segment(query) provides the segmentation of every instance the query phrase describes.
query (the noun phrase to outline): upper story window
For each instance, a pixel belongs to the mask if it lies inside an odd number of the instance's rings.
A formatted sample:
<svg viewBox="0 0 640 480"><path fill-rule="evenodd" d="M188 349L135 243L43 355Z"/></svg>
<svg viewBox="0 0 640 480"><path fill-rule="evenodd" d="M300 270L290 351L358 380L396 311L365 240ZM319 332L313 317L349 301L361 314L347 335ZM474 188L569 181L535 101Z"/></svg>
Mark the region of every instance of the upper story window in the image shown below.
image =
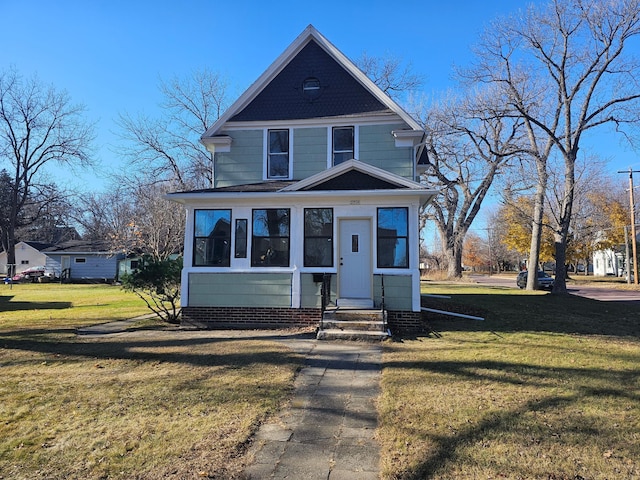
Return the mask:
<svg viewBox="0 0 640 480"><path fill-rule="evenodd" d="M354 158L354 127L351 126L347 127L334 127L332 137L333 166L338 165L343 162Z"/></svg>
<svg viewBox="0 0 640 480"><path fill-rule="evenodd" d="M289 148L290 144L289 139L289 129L268 130L267 171L267 179L284 179L289 178Z"/></svg>
<svg viewBox="0 0 640 480"><path fill-rule="evenodd" d="M195 210L195 223L193 263L194 266L213 266L226 267L230 266L231 226L231 210L210 210Z"/></svg>

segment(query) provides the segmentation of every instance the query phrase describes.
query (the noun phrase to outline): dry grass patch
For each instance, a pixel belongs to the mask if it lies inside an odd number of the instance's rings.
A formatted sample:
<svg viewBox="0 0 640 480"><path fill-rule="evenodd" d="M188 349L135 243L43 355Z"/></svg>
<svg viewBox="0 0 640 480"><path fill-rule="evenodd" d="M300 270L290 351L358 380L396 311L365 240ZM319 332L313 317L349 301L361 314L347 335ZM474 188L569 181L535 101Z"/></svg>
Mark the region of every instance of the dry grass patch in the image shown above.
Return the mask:
<svg viewBox="0 0 640 480"><path fill-rule="evenodd" d="M31 310L22 308L23 319L19 325L3 311L0 316L0 478L23 479L150 479L237 478L240 474L245 444L258 424L269 414L276 411L290 393L299 358L279 343L259 338L226 338L207 332L168 331L145 331L91 338L75 336L75 328L91 322L76 315L84 304L88 312L92 311L91 302L104 304L103 312L94 315L102 320L111 320L106 292L88 302L74 299L71 291L66 291L69 317L63 317L59 308L51 309L52 320L39 309L33 309L33 319L28 320ZM51 301L32 298L19 301L47 303Z"/></svg>
<svg viewBox="0 0 640 480"><path fill-rule="evenodd" d="M640 313L638 306L606 304L585 299L466 286L431 286L430 293L454 293L448 308L463 310L475 309L486 316L485 322L470 322L441 317L431 322L431 328L441 336L423 336L386 345L384 354L383 393L379 403L384 477L398 479L504 478L523 479L585 479L640 478L640 344L638 340Z"/></svg>
<svg viewBox="0 0 640 480"><path fill-rule="evenodd" d="M48 329L71 329L93 324L130 318L150 313L147 307L135 294L124 291L121 287L102 284L90 285L81 285L51 283L47 284L28 284L0 285L0 327L4 330L12 328L34 330L39 328Z"/></svg>

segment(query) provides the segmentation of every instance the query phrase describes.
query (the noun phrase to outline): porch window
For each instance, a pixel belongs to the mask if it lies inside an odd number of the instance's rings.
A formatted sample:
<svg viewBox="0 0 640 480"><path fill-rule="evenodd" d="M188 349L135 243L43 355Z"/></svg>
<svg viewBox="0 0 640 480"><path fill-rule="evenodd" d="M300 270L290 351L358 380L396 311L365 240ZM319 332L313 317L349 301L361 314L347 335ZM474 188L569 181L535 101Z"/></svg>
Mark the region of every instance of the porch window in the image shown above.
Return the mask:
<svg viewBox="0 0 640 480"><path fill-rule="evenodd" d="M254 267L269 267L273 266L284 267L289 267L290 239L290 209L253 209L252 228L251 265Z"/></svg>
<svg viewBox="0 0 640 480"><path fill-rule="evenodd" d="M354 127L337 127L333 128L333 164L334 166L354 158Z"/></svg>
<svg viewBox="0 0 640 480"><path fill-rule="evenodd" d="M333 209L329 208L308 208L304 210L304 267L329 267L333 266Z"/></svg>
<svg viewBox="0 0 640 480"><path fill-rule="evenodd" d="M235 258L247 258L247 219L236 219L235 228Z"/></svg>
<svg viewBox="0 0 640 480"><path fill-rule="evenodd" d="M276 179L289 178L289 130L285 129L269 130L268 133L267 171L267 178L272 179Z"/></svg>
<svg viewBox="0 0 640 480"><path fill-rule="evenodd" d="M409 263L408 258L408 208L378 208L377 229L377 258L378 268L408 268Z"/></svg>
<svg viewBox="0 0 640 480"><path fill-rule="evenodd" d="M193 266L213 266L226 267L230 266L231 226L231 210L195 210L195 217L194 251L193 262Z"/></svg>

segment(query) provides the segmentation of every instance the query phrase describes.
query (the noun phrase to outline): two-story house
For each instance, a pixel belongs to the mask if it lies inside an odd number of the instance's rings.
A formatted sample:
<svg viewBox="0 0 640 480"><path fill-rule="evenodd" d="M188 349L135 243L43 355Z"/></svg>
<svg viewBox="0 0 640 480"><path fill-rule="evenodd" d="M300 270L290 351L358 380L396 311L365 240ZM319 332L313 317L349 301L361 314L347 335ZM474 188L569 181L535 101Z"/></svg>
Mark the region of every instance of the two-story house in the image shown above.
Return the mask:
<svg viewBox="0 0 640 480"><path fill-rule="evenodd" d="M312 26L308 27L208 130L200 139L214 155L215 186L209 189L168 194L167 198L185 205L187 213L182 284L183 324L212 328L270 328L319 324L324 305L336 309L385 309L390 330L416 328L420 320L419 211L437 193L418 183L417 160L422 153L423 128Z"/></svg>

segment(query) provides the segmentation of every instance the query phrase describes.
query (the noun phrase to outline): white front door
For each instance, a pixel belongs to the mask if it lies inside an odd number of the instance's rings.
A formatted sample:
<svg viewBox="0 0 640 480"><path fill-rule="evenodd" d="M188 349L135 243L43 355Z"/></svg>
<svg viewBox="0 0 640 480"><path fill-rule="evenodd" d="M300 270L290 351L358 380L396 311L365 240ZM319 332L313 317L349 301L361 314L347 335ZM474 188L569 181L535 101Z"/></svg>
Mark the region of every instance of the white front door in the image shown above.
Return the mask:
<svg viewBox="0 0 640 480"><path fill-rule="evenodd" d="M347 219L339 221L339 256L339 268L338 275L339 297L343 299L372 299L372 290L371 221L367 219Z"/></svg>

